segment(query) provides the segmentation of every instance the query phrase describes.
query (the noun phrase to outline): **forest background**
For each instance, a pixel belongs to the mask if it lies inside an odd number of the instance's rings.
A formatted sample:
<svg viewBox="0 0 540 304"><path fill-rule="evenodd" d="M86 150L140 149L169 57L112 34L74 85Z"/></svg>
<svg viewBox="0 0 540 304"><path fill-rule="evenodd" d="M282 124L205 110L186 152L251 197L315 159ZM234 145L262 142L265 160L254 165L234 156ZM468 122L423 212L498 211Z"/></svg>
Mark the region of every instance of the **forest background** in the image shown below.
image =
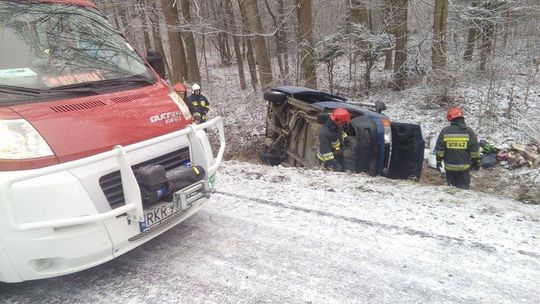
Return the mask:
<svg viewBox="0 0 540 304"><path fill-rule="evenodd" d="M425 140L429 142L446 124L446 110L453 105L464 109L467 122L477 133L479 137L502 149L509 148L515 143L540 143L540 0L218 0L97 0L98 7L106 14L111 22L125 34L137 50L144 54L151 48L164 55L169 82L200 83L211 104L210 118L219 115L224 116L228 145L227 158L255 161L263 138L266 119L266 103L262 98L262 91L274 86L287 85L304 86L334 93L355 101L371 102L382 101L388 105L387 113L393 120L421 124ZM540 179L539 169L505 172L506 168L499 172L487 171L476 174L487 178L480 188L513 193L512 198L528 192ZM432 176L430 183L441 181L440 177Z"/></svg>

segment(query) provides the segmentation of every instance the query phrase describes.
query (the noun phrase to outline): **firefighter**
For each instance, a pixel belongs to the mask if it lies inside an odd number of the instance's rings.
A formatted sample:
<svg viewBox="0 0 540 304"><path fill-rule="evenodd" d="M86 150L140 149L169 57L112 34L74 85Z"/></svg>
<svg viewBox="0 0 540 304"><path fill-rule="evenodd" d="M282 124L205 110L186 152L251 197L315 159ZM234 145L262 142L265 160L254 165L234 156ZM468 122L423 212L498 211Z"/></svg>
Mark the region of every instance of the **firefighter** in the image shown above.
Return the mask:
<svg viewBox="0 0 540 304"><path fill-rule="evenodd" d="M185 102L186 98L187 92L187 86L182 83L177 83L173 86L173 89Z"/></svg>
<svg viewBox="0 0 540 304"><path fill-rule="evenodd" d="M344 125L350 122L350 114L346 109L338 108L331 113L330 117L319 131L319 140L320 146L316 157L321 161L325 168L330 168L336 171L344 172L343 163L343 155L344 141L347 136L343 129L343 125Z"/></svg>
<svg viewBox="0 0 540 304"><path fill-rule="evenodd" d="M451 125L446 127L440 132L435 149L438 169L442 168L442 162L444 159L444 166L446 173L446 177L448 185L463 189L470 189L470 170L479 170L480 166L480 156L478 140L476 135L472 129L466 126L463 111L457 107L451 107L447 113L447 118Z"/></svg>
<svg viewBox="0 0 540 304"><path fill-rule="evenodd" d="M187 98L187 102L191 104L195 111L191 113L195 117L200 114L200 121L204 123L207 119L207 114L209 110L209 103L206 97L201 94L201 89L200 85L196 83L192 85L192 89L193 93Z"/></svg>
<svg viewBox="0 0 540 304"><path fill-rule="evenodd" d="M201 122L201 115L197 111L193 104L187 101L186 97L187 93L187 86L182 83L176 83L173 87L173 89L182 99L184 101L193 117L193 122L197 124Z"/></svg>

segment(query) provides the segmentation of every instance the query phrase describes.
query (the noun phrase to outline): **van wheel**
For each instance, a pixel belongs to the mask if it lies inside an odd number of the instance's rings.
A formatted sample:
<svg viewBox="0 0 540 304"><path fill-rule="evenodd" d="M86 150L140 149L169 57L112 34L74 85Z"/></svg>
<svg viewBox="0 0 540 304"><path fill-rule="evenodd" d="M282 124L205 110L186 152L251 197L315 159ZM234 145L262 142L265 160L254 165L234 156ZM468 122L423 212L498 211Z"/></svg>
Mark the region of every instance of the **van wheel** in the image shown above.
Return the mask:
<svg viewBox="0 0 540 304"><path fill-rule="evenodd" d="M287 97L287 96L285 93L277 91L265 91L263 94L264 99L277 105L281 105L282 104L286 101Z"/></svg>

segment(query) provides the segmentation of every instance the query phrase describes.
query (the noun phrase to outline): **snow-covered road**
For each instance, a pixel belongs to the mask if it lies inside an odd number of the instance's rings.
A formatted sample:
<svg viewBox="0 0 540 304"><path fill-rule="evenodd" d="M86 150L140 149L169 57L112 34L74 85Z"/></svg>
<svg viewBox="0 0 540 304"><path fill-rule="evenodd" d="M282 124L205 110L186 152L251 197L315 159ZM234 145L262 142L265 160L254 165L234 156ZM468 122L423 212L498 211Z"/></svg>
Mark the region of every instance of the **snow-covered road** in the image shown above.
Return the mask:
<svg viewBox="0 0 540 304"><path fill-rule="evenodd" d="M290 168L275 168L235 162L225 162L218 179L219 190L201 212L163 235L108 263L80 273L46 280L0 285L0 303L540 303L540 208L470 191L460 191L446 187L430 187L407 182L340 173L326 174L322 172Z"/></svg>

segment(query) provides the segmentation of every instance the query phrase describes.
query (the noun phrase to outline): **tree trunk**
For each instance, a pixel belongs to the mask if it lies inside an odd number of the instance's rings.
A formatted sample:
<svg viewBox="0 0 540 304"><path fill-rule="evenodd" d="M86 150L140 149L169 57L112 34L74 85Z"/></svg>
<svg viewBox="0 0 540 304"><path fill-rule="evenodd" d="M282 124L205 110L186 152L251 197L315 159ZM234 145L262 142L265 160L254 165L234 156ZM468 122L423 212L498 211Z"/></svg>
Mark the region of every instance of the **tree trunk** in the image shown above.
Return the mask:
<svg viewBox="0 0 540 304"><path fill-rule="evenodd" d="M383 29L385 33L392 33L394 28L393 23L393 12L391 2L390 0L384 0L383 15L383 20L384 24ZM393 65L392 54L392 48L388 48L388 49L384 51L385 57L384 70L388 70L392 69Z"/></svg>
<svg viewBox="0 0 540 304"><path fill-rule="evenodd" d="M493 41L495 29L495 24L493 23L488 23L483 27L482 32L482 44L480 56L480 70L485 70L485 69L487 62L488 56L491 54L493 46Z"/></svg>
<svg viewBox="0 0 540 304"><path fill-rule="evenodd" d="M227 51L226 42L227 44L227 35L223 32L219 32L217 35L217 46L220 56L221 60L221 64L224 66L229 66L231 63L228 56Z"/></svg>
<svg viewBox="0 0 540 304"><path fill-rule="evenodd" d="M250 76L252 84L253 89L256 90L258 85L258 79L256 65L254 53L253 48L252 41L250 37L245 37L247 52L247 58L250 74Z"/></svg>
<svg viewBox="0 0 540 304"><path fill-rule="evenodd" d="M408 20L407 16L408 10L408 0L392 0L395 28L394 32L396 39L396 46L394 62L394 89L399 90L403 90L406 78L407 47L407 43L408 33L407 34L408 26L407 24Z"/></svg>
<svg viewBox="0 0 540 304"><path fill-rule="evenodd" d="M364 79L366 88L370 89L371 87L371 72L374 66L375 62L376 61L372 58L370 58L366 60L366 69Z"/></svg>
<svg viewBox="0 0 540 304"><path fill-rule="evenodd" d="M473 55L476 42L478 33L478 29L474 26L476 25L471 25L469 28L468 33L466 47L463 57L465 61L471 61Z"/></svg>
<svg viewBox="0 0 540 304"><path fill-rule="evenodd" d="M276 49L276 56L278 63L280 73L282 77L283 79L285 75L282 59L278 51L278 47L281 43L280 30L280 26L276 17L272 11L268 2L268 0L264 0L265 5L268 12L272 20L274 28L276 29L275 39Z"/></svg>
<svg viewBox="0 0 540 304"><path fill-rule="evenodd" d="M243 47L246 51L245 50L249 70L250 74L251 83L254 90L256 90L258 85L258 81L256 65L253 50L252 42L251 37L248 36L247 33L251 32L250 27L249 21L246 16L246 13L244 5L244 0L238 0L239 7L242 21L243 25L243 31L244 35L243 42Z"/></svg>
<svg viewBox="0 0 540 304"><path fill-rule="evenodd" d="M448 0L436 0L435 4L434 17L433 32L432 55L432 68L434 72L436 77L441 75L444 71L446 64L446 47L447 49L446 38L447 17L448 13Z"/></svg>
<svg viewBox="0 0 540 304"><path fill-rule="evenodd" d="M284 29L284 24L286 23L286 19L284 7L284 0L278 0L278 6L277 17L273 14L267 0L265 0L265 4L269 14L272 18L273 24L276 29L275 41L276 43L276 56L277 58L281 76L282 76L283 83L287 83L289 76L289 63L287 43L286 39L287 39L286 31Z"/></svg>
<svg viewBox="0 0 540 304"><path fill-rule="evenodd" d="M200 83L201 81L200 70L198 65L198 61L195 40L192 32L184 32L184 38L186 53L188 76L188 81L196 83ZM189 0L181 0L182 15L186 23L191 23L192 21L191 13L190 8L190 4Z"/></svg>
<svg viewBox="0 0 540 304"><path fill-rule="evenodd" d="M169 77L172 77L172 68L167 57L163 46L163 42L161 37L160 24L160 18L154 13L159 9L158 7L159 3L151 0L146 0L147 5L151 8L150 12L148 16L150 21L152 24L152 33L155 47L162 57L164 62L165 67L168 73Z"/></svg>
<svg viewBox="0 0 540 304"><path fill-rule="evenodd" d="M202 35L202 47L204 63L206 78L206 79L209 84L210 80L210 75L208 67L207 55L206 48L206 39L205 35Z"/></svg>
<svg viewBox="0 0 540 304"><path fill-rule="evenodd" d="M312 11L312 0L297 0L297 11L299 23L300 61L301 70L306 86L315 89L317 88L315 53L313 38Z"/></svg>
<svg viewBox="0 0 540 304"><path fill-rule="evenodd" d="M147 22L147 10L146 5L144 0L139 0L138 3L138 10L139 16L141 19L143 38L143 42L144 48L145 49L141 50L144 54L146 53L148 49L152 48L150 39L149 30L151 31L151 27Z"/></svg>
<svg viewBox="0 0 540 304"><path fill-rule="evenodd" d="M171 81L174 83L183 82L184 76L185 76L184 71L185 67L181 66L185 63L185 58L186 57L182 58L182 54L180 50L183 50L182 42L179 35L174 30L178 23L174 12L177 8L172 6L173 0L161 0L163 12L165 17L167 27L167 31L169 39L169 43L171 58Z"/></svg>
<svg viewBox="0 0 540 304"><path fill-rule="evenodd" d="M278 10L280 27L277 34L280 36L280 42L277 46L277 52L282 59L284 67L285 76L284 79L287 84L289 78L290 70L287 42L287 33L283 28L285 24L286 20L284 5L284 0L279 0Z"/></svg>
<svg viewBox="0 0 540 304"><path fill-rule="evenodd" d="M181 63L182 73L184 75L184 79L189 79L189 73L187 61L186 56L186 52L184 46L184 41L182 33L180 30L180 14L178 9L180 4L179 4L177 0L169 0L170 2L175 4L175 6L172 6L172 12L174 13L175 19L175 30L174 30L176 34L179 38L180 43L179 46L179 50L178 50Z"/></svg>
<svg viewBox="0 0 540 304"><path fill-rule="evenodd" d="M113 0L112 2L112 6L114 14L114 18L116 22L118 30L119 28L121 32L125 34L126 33L126 29L124 25L123 16L123 15L117 5Z"/></svg>
<svg viewBox="0 0 540 304"><path fill-rule="evenodd" d="M103 11L109 21L116 29L120 29L120 27L117 21L117 17L115 8L114 7L114 2L111 0L104 0L104 4Z"/></svg>
<svg viewBox="0 0 540 304"><path fill-rule="evenodd" d="M350 0L350 6L349 13L350 23L349 25L351 28L353 24L362 24L366 28L370 30L372 29L371 13L366 4L360 0ZM360 57L366 64L366 70L364 76L364 82L366 87L369 88L371 87L371 72L374 62L373 54L366 52ZM361 40L359 45L360 49L369 50L373 49L371 43L367 41ZM349 64L355 64L357 60L358 56L361 56L360 51L352 55L353 61ZM356 40L355 36L352 38ZM352 31L352 28L348 29ZM355 74L356 77L356 71Z"/></svg>
<svg viewBox="0 0 540 304"><path fill-rule="evenodd" d="M269 87L273 83L272 72L268 52L265 40L263 34L264 32L261 19L259 12L257 0L245 0L244 2L246 6L246 14L251 26L252 31L255 33L255 48L257 56L259 67L259 74L261 81L262 88L265 89Z"/></svg>
<svg viewBox="0 0 540 304"><path fill-rule="evenodd" d="M348 0L350 5L349 10L349 15L350 21L357 24L361 24L365 25L367 29L372 29L372 24L371 15L369 10L367 6L364 2L366 0ZM349 29L350 31L350 24Z"/></svg>
<svg viewBox="0 0 540 304"><path fill-rule="evenodd" d="M231 0L226 0L226 9L229 20L230 20L229 25L229 29L233 35L232 36L235 55L239 77L240 85L241 90L245 90L247 88L245 79L243 61L242 55L240 47L240 38L237 36L236 21Z"/></svg>

